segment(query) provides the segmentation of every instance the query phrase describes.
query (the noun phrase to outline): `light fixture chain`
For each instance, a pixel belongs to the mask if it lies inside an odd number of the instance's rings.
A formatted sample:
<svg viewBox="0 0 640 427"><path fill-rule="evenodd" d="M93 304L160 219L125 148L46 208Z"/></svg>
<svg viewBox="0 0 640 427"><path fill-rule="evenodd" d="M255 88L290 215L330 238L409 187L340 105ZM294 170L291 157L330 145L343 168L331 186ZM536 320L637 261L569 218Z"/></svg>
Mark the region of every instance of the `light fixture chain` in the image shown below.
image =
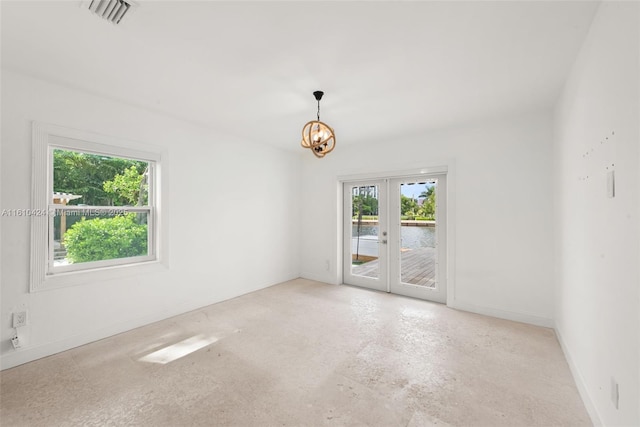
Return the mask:
<svg viewBox="0 0 640 427"><path fill-rule="evenodd" d="M318 100L318 105L317 116L317 120L320 121L320 100Z"/></svg>

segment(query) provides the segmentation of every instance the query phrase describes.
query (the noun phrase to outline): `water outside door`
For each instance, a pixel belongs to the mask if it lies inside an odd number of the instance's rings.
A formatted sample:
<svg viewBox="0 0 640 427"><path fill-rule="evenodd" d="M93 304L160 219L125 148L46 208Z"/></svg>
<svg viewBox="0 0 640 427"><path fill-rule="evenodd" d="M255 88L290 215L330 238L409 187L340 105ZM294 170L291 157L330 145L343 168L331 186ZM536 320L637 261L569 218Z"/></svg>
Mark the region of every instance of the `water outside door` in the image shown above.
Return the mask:
<svg viewBox="0 0 640 427"><path fill-rule="evenodd" d="M439 302L446 303L446 175L441 175L417 176L362 182L344 182L344 283Z"/></svg>

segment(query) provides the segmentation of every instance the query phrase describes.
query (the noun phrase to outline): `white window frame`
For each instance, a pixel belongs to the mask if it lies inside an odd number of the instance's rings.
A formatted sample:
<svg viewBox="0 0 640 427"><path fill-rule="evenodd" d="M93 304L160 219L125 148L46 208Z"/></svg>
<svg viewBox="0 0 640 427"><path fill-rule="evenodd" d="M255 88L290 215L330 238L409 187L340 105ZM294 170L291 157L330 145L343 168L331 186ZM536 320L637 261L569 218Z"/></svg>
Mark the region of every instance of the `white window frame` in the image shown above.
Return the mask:
<svg viewBox="0 0 640 427"><path fill-rule="evenodd" d="M34 122L32 126L33 158L33 173L31 223L31 269L30 292L78 284L102 278L106 279L118 276L113 274L115 270L125 268L131 273L130 268L138 268L157 263L160 259L159 237L160 201L160 174L162 154L159 150L151 150L139 143L59 126ZM53 204L53 153L56 149L123 158L147 162L149 166L149 193L147 206L65 206ZM53 260L54 248L54 213L63 211L89 210L93 212L104 211L147 212L147 255L58 266L54 266Z"/></svg>

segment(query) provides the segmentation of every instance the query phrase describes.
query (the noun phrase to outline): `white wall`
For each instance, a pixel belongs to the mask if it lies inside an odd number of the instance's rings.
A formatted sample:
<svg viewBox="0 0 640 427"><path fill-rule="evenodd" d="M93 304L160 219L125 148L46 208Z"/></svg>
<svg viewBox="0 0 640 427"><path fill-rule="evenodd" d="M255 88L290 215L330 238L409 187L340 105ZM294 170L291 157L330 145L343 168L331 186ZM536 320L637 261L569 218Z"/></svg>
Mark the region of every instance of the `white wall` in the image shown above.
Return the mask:
<svg viewBox="0 0 640 427"><path fill-rule="evenodd" d="M639 339L640 331L639 220L639 147L640 143L639 118L639 18L640 8L637 2L603 2L600 7L556 109L555 118L555 215L557 274L555 313L556 328L584 400L596 425L640 425L640 362ZM615 164L616 198L606 198L606 170ZM610 397L612 376L619 382L620 406L616 411Z"/></svg>
<svg viewBox="0 0 640 427"><path fill-rule="evenodd" d="M33 293L29 293L29 219L22 217L2 217L1 317L0 321L2 368L8 367L176 314L230 298L299 276L299 216L297 198L300 192L299 177L299 154L234 140L224 135L166 116L3 70L2 81L1 209L29 208L31 197L31 139L30 122L34 120L155 145L167 151L169 195L166 205L169 222L169 266L155 273L127 275L119 279ZM12 333L10 315L16 309L28 309L29 325L20 332L25 347L15 352L8 341Z"/></svg>
<svg viewBox="0 0 640 427"><path fill-rule="evenodd" d="M302 209L303 227L302 276L334 283L339 281L340 237L336 234L340 191L337 180L342 175L414 169L447 164L453 169L448 181L451 192L449 202L456 210L448 225L455 227L449 238L455 249L455 268L449 280L454 281L455 293L449 301L452 306L511 319L551 326L553 313L551 209L551 149L552 131L551 114L541 112L452 129L389 140L386 144L341 146L338 131L338 145L335 151L319 161L309 152L304 159L302 177L303 188ZM329 272L325 268L327 259L331 262Z"/></svg>

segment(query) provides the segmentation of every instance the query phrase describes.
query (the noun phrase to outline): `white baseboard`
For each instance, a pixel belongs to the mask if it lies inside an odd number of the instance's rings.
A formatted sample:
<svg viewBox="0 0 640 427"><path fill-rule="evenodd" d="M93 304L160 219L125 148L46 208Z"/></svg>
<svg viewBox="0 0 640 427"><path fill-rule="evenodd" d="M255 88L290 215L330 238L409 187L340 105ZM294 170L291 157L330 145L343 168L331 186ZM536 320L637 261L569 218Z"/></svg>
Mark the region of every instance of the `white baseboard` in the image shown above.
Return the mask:
<svg viewBox="0 0 640 427"><path fill-rule="evenodd" d="M27 346L11 352L0 355L0 370L4 370L45 357L49 356L122 333L140 327L194 310L202 307L202 304L195 306L184 304L153 315L145 316L116 324L97 330L68 337L62 340L34 346Z"/></svg>
<svg viewBox="0 0 640 427"><path fill-rule="evenodd" d="M583 378L574 362L570 352L557 325L554 325L556 336L569 366L578 390L584 404L593 424L598 427L603 425L601 418L589 394Z"/></svg>
<svg viewBox="0 0 640 427"><path fill-rule="evenodd" d="M451 302L447 301L447 306L451 308L489 316L509 320L550 328L554 328L554 323L553 319L534 315L526 313L514 312L482 306L480 306L464 302L456 301ZM300 277L305 279L332 284L339 284L336 278L330 275L330 273L324 274L320 274L305 272Z"/></svg>
<svg viewBox="0 0 640 427"><path fill-rule="evenodd" d="M338 283L336 278L332 276L330 272L328 272L325 274L319 274L306 272L302 272L304 273L301 273L300 277L305 279L312 280L324 283L332 284L336 284L337 285Z"/></svg>
<svg viewBox="0 0 640 427"><path fill-rule="evenodd" d="M455 301L449 302L448 300L447 306L451 308L489 316L509 320L540 326L551 328L555 327L553 319L525 313L514 312L488 307L480 306L465 302Z"/></svg>

